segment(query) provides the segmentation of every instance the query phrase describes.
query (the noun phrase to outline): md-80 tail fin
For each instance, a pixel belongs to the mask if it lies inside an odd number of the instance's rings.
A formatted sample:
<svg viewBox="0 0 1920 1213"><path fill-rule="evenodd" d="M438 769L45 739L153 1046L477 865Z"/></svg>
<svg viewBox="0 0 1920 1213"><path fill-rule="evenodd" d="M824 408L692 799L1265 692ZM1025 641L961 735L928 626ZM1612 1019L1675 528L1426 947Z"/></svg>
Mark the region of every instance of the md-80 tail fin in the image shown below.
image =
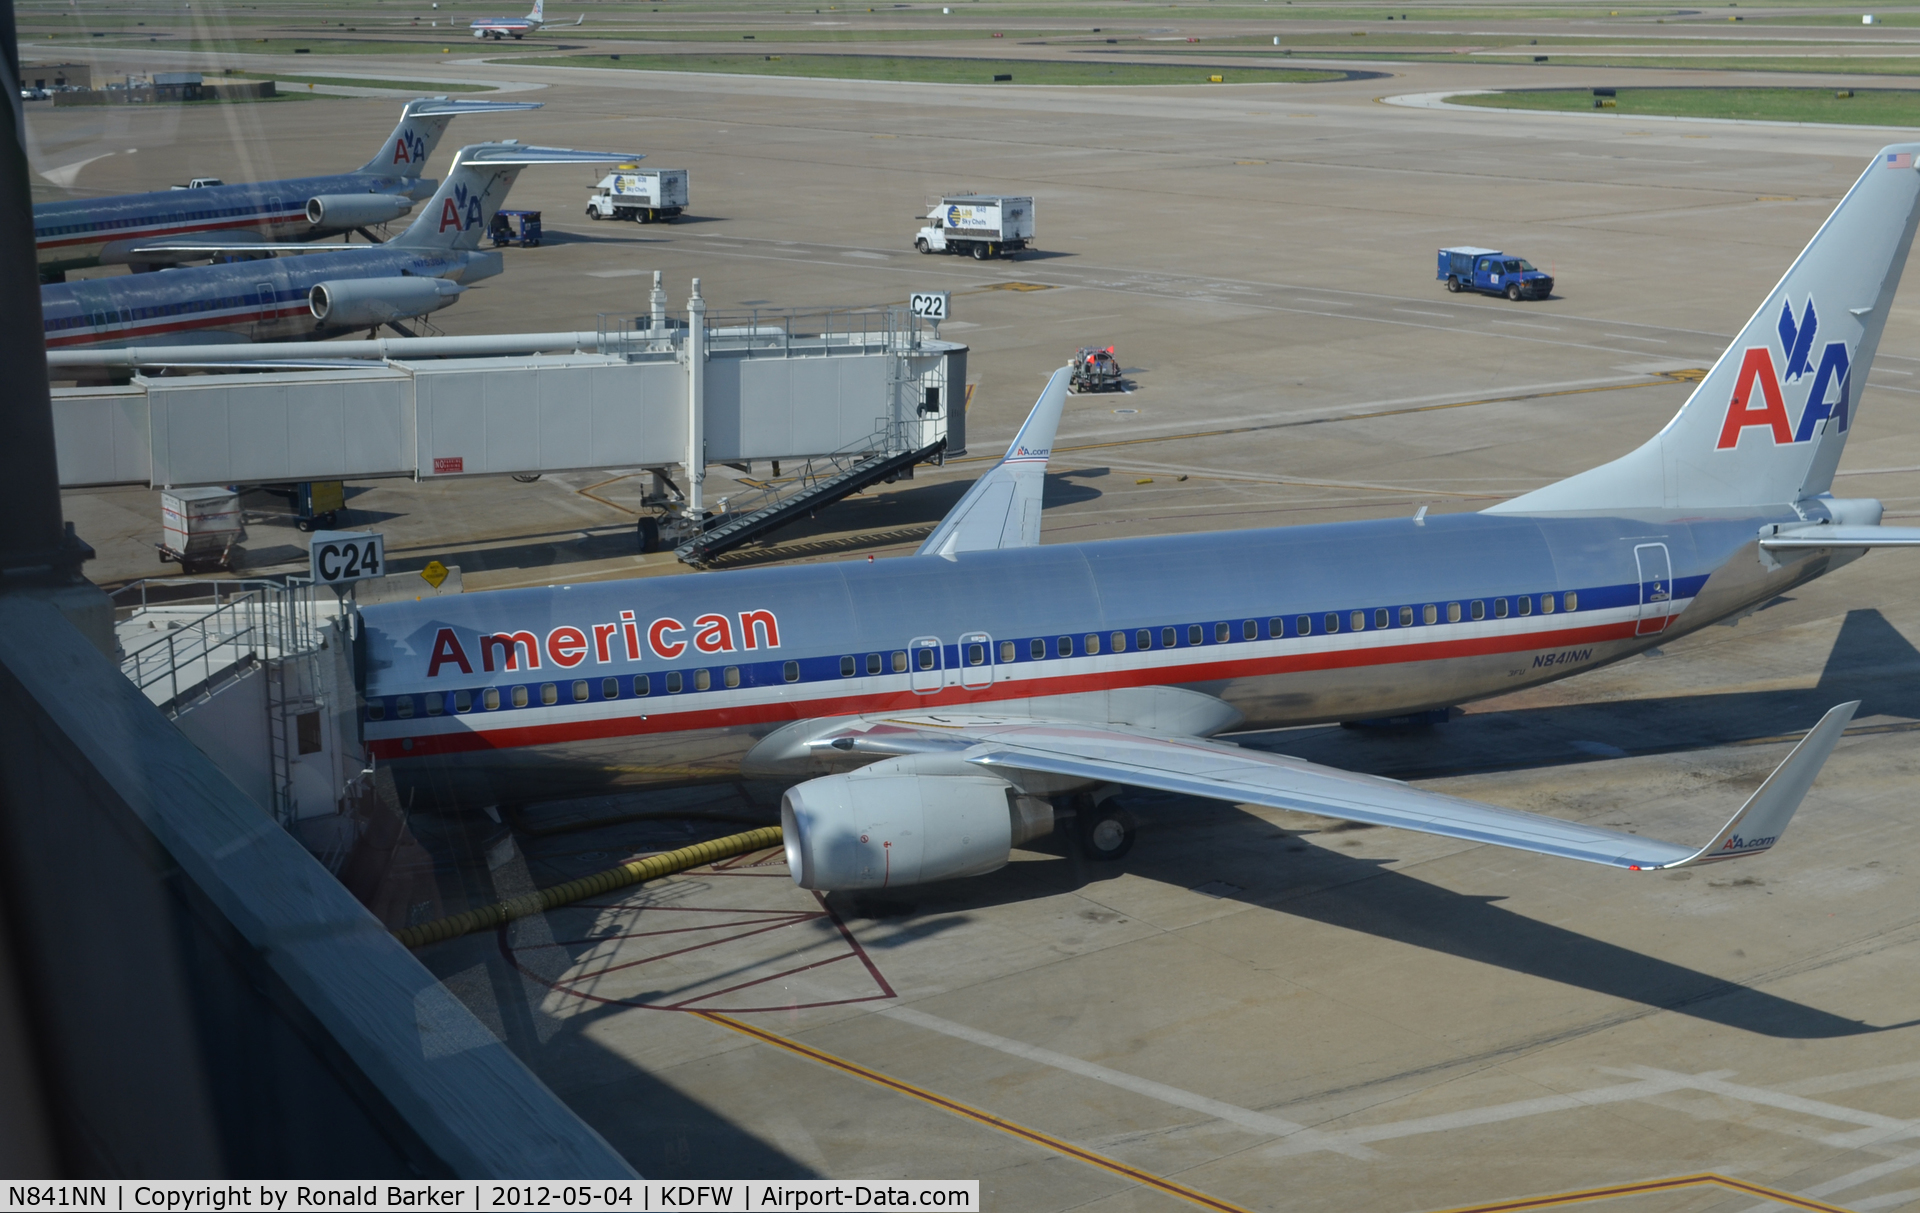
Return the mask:
<svg viewBox="0 0 1920 1213"><path fill-rule="evenodd" d="M634 161L644 157L629 153L584 151L523 145L512 142L470 145L458 150L445 180L409 226L385 246L393 248L472 250L478 247L522 168L537 165L594 164Z"/></svg>
<svg viewBox="0 0 1920 1213"><path fill-rule="evenodd" d="M1650 441L1620 459L1490 508L1495 514L1656 508L1695 509L1790 504L1829 490L1920 219L1920 142L1885 147L1874 159L1671 422Z"/></svg>
<svg viewBox="0 0 1920 1213"><path fill-rule="evenodd" d="M472 100L452 100L443 96L416 99L405 104L399 123L378 154L358 171L363 173L396 174L406 177L419 177L445 131L450 118L464 114L496 113L540 108L543 103Z"/></svg>

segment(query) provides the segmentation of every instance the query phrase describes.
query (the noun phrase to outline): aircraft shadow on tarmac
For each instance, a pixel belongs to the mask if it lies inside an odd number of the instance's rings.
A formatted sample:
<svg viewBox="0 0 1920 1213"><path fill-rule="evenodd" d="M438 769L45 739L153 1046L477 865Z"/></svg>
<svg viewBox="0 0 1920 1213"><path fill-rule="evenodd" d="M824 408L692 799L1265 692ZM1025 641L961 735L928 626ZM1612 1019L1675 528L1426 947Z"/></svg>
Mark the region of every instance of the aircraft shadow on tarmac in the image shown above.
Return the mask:
<svg viewBox="0 0 1920 1213"><path fill-rule="evenodd" d="M1229 880L1226 896L1287 914L1765 1036L1787 1039L1822 1039L1890 1031L1920 1022L1870 1025L1502 908L1494 897L1457 893L1324 845L1315 845L1225 803L1135 791L1121 798L1142 825L1139 845L1114 866L1083 861L1058 833L1034 847L1059 855L1057 863L1017 863L986 877L874 894L840 894L832 899L849 920L889 920L907 941L945 915L1079 888L1119 870L1187 889ZM1331 729L1314 734L1267 734L1276 750L1375 774L1456 774L1464 770L1513 769L1593 760L1593 754L1567 745L1564 758L1552 753L1551 738L1610 738L1625 752L1707 748L1809 727L1827 707L1856 697L1862 700L1859 719L1889 716L1920 720L1920 654L1877 610L1850 611L1814 689L1684 696L1484 714L1485 729L1474 729L1472 714L1414 738ZM1336 825L1317 834L1339 834L1357 827Z"/></svg>

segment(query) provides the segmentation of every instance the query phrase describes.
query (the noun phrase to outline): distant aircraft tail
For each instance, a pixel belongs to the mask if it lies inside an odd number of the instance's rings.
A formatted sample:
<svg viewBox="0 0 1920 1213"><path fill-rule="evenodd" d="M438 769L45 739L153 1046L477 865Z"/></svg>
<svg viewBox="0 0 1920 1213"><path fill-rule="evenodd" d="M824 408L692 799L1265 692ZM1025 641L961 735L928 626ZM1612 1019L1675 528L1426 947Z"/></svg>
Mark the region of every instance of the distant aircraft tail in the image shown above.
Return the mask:
<svg viewBox="0 0 1920 1213"><path fill-rule="evenodd" d="M387 243L388 247L466 250L477 249L521 170L528 166L558 164L595 164L632 161L642 158L629 153L581 151L523 145L510 141L501 143L470 145L459 149L445 179L414 220L402 233Z"/></svg>
<svg viewBox="0 0 1920 1213"><path fill-rule="evenodd" d="M544 0L535 0L532 9L527 16L527 19L537 24L544 22Z"/></svg>
<svg viewBox="0 0 1920 1213"><path fill-rule="evenodd" d="M427 161L437 146L451 118L463 114L495 113L540 108L540 102L507 102L476 100L451 100L445 96L416 99L405 104L399 123L378 154L358 171L365 173L396 174L413 179L421 176Z"/></svg>
<svg viewBox="0 0 1920 1213"><path fill-rule="evenodd" d="M1647 443L1619 459L1493 507L1487 513L1528 513L1661 507L1683 509L1789 504L1827 492L1840 458L1920 220L1920 142L1882 148L1668 426Z"/></svg>

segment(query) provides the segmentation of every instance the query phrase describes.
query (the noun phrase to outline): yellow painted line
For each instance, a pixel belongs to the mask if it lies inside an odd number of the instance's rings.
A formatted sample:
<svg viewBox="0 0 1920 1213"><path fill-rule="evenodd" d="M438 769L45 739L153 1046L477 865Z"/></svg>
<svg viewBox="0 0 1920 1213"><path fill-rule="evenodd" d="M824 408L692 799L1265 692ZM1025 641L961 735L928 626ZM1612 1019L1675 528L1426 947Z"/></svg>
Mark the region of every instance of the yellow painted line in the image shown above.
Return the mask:
<svg viewBox="0 0 1920 1213"><path fill-rule="evenodd" d="M1757 1184L1713 1173L1701 1173L1548 1195L1451 1208L1435 1213L1512 1213L1629 1196L1702 1187L1714 1187L1761 1198L1815 1213L1849 1213L1847 1209Z"/></svg>
<svg viewBox="0 0 1920 1213"><path fill-rule="evenodd" d="M912 1098L971 1121L1204 1208L1222 1213L1252 1213L1247 1209L992 1114L720 1013L695 1010L687 1012L753 1039Z"/></svg>

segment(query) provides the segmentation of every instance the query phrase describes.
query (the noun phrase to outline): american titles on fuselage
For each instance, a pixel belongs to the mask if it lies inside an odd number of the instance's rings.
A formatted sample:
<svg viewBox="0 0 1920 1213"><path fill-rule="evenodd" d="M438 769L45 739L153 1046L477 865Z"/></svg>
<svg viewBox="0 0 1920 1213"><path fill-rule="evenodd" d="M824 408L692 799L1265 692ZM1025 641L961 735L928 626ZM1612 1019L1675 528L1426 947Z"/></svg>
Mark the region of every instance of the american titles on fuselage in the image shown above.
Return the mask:
<svg viewBox="0 0 1920 1213"><path fill-rule="evenodd" d="M675 660L693 649L706 656L781 646L777 617L771 610L751 609L733 615L710 613L697 616L690 625L672 617L658 617L643 627L633 610L622 611L617 622L597 623L584 628L566 624L549 629L543 637L527 629L474 634L472 652L454 627L438 627L428 663L427 678L438 678L443 670L456 669L463 674L541 669L543 661L556 668L571 669L591 659L599 665L640 662L649 654L660 660Z"/></svg>

